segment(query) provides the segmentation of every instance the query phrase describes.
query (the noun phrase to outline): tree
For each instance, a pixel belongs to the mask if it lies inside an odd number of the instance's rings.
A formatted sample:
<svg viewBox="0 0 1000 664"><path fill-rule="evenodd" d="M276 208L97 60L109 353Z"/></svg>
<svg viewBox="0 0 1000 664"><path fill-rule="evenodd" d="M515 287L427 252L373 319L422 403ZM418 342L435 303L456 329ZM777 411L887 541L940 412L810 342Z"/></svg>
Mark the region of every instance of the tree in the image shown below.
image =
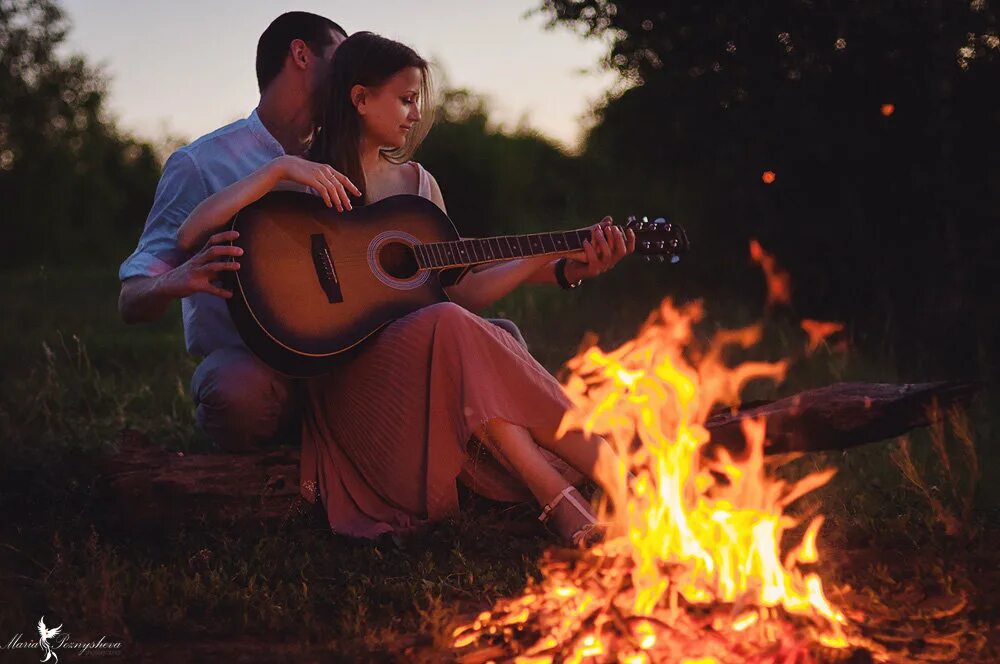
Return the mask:
<svg viewBox="0 0 1000 664"><path fill-rule="evenodd" d="M609 41L605 62L634 86L603 104L583 154L590 167L615 183L613 191L661 199L690 230L701 282L712 287L739 283L747 239L757 237L779 255L796 279L797 302L809 315L847 318L859 336L877 337L899 351L902 370L920 372L918 357L947 346L952 366L971 375L991 371L978 349L988 347L1000 324L982 284L997 282L997 264L991 253L1000 240L997 229L1000 117L997 113L1000 72L1000 14L981 0L946 2L942 0L780 0L765 3L629 0L544 0L540 10L551 22ZM761 181L765 170L777 174L770 184Z"/></svg>
<svg viewBox="0 0 1000 664"><path fill-rule="evenodd" d="M0 243L0 263L6 266L51 263L97 263L123 258L135 241L137 224L145 218L158 177L159 163L151 146L120 133L106 116L104 105L108 90L103 76L80 57L59 58L56 51L67 35L68 22L54 0L0 0L0 196L4 226L14 242Z"/></svg>
<svg viewBox="0 0 1000 664"><path fill-rule="evenodd" d="M487 100L467 90L449 90L444 93L434 127L420 149L417 158L434 174L442 189L450 216L462 234L472 237L586 226L597 221L581 218L576 198L581 188L576 172L576 162L543 137L528 131L504 132L490 125Z"/></svg>

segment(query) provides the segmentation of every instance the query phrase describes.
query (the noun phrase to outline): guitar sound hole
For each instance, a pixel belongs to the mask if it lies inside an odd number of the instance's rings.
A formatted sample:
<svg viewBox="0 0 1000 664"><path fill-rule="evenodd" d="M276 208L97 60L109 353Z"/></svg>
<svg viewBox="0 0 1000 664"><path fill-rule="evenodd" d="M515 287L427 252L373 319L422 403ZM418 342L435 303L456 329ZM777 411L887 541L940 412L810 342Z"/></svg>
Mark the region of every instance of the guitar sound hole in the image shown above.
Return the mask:
<svg viewBox="0 0 1000 664"><path fill-rule="evenodd" d="M418 273L418 266L413 252L410 246L400 242L388 242L379 249L379 263L384 271L394 278L404 280L412 277Z"/></svg>

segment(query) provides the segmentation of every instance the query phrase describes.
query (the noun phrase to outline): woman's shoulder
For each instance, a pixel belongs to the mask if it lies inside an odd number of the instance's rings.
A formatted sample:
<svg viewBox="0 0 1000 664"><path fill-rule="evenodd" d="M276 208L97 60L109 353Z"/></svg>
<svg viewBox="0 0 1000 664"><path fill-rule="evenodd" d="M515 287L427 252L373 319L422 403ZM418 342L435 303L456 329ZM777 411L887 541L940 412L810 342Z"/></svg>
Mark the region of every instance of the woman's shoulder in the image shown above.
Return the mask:
<svg viewBox="0 0 1000 664"><path fill-rule="evenodd" d="M400 165L400 167L408 170L410 177L415 178L416 188L418 195L429 198L432 189L436 184L432 175L419 162L410 160Z"/></svg>
<svg viewBox="0 0 1000 664"><path fill-rule="evenodd" d="M427 177L431 175L419 162L411 160L399 165L403 168L408 168L420 178Z"/></svg>
<svg viewBox="0 0 1000 664"><path fill-rule="evenodd" d="M432 200L443 210L444 206L443 198L438 184L432 174L419 163L415 161L408 161L400 166L411 168L417 178L417 191L419 196Z"/></svg>

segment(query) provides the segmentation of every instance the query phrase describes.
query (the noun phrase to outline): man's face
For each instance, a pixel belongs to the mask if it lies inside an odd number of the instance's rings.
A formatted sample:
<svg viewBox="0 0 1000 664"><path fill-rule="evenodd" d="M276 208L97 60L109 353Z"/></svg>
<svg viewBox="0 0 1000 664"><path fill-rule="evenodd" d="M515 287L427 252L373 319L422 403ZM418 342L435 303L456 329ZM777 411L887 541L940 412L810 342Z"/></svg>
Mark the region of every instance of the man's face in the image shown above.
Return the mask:
<svg viewBox="0 0 1000 664"><path fill-rule="evenodd" d="M347 37L335 31L331 31L330 34L331 43L325 47L316 64L314 75L314 84L326 84L328 77L330 66L337 48Z"/></svg>
<svg viewBox="0 0 1000 664"><path fill-rule="evenodd" d="M324 49L322 54L315 61L311 83L310 95L316 108L315 114L318 121L320 111L319 106L322 95L317 94L321 87L329 84L329 78L330 66L337 48L346 38L344 35L336 31L330 31L330 35L331 43Z"/></svg>
<svg viewBox="0 0 1000 664"><path fill-rule="evenodd" d="M339 32L331 30L330 35L331 43L324 51L323 56L324 60L329 63L332 59L337 48L342 43L346 40L345 36Z"/></svg>

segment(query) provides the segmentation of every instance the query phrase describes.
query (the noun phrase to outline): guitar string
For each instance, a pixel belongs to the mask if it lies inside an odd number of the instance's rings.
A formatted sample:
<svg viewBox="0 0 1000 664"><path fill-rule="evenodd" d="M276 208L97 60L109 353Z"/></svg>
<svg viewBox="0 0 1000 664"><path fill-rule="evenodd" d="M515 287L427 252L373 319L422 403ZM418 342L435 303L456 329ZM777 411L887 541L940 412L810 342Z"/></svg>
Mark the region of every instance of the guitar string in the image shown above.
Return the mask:
<svg viewBox="0 0 1000 664"><path fill-rule="evenodd" d="M489 259L457 263L453 263L437 266L418 266L418 271L446 269L466 267L489 263L499 263L539 256L567 255L583 251L582 247L578 249L562 249L518 256L487 258ZM332 256L334 265L346 265L358 263L368 263L369 259L367 253L362 255L354 254L338 257ZM425 243L417 246L428 246L441 243ZM415 256L415 252L410 254Z"/></svg>
<svg viewBox="0 0 1000 664"><path fill-rule="evenodd" d="M518 256L495 258L458 263L450 263L445 265L420 267L420 269L444 269L448 268L470 266L488 263L498 263L541 256L547 256L568 255L578 253L583 249L574 249L572 250L562 250ZM355 254L339 257L331 252L334 266L341 265L368 262L368 256Z"/></svg>

